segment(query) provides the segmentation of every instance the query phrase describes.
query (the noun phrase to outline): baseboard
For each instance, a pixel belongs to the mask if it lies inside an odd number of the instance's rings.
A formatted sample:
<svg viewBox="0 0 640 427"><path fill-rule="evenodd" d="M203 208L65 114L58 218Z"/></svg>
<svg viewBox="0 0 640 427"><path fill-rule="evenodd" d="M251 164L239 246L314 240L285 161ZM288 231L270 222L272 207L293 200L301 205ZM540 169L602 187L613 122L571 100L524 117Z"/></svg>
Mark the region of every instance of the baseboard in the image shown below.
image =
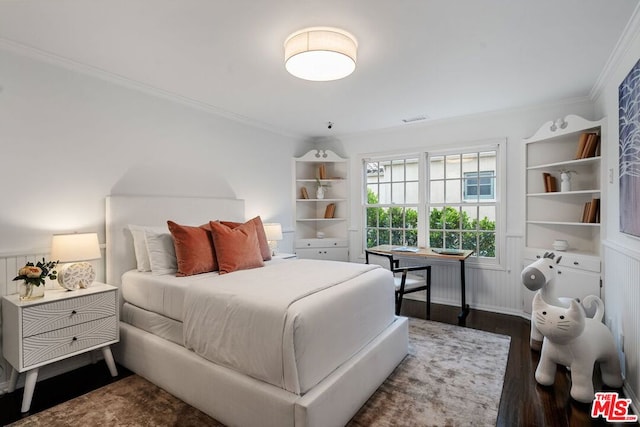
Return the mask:
<svg viewBox="0 0 640 427"><path fill-rule="evenodd" d="M495 306L483 305L469 304L470 308L476 310L491 312L493 313L511 315L521 317L525 319L530 319L530 315L520 310L507 309L507 308ZM460 307L460 300L455 300L457 301L434 298L432 297L431 303L455 307ZM417 292L415 293L404 295L404 299L419 301L426 301L426 295L423 297L421 292Z"/></svg>

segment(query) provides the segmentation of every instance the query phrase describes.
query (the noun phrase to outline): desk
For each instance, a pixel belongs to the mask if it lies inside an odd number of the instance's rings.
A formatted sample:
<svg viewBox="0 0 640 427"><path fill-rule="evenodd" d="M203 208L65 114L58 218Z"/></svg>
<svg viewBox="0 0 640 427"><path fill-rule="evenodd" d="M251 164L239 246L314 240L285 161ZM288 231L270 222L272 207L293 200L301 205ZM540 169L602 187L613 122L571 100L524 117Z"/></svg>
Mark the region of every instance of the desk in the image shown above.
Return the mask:
<svg viewBox="0 0 640 427"><path fill-rule="evenodd" d="M417 248L417 251L406 251L394 250L394 248L398 248L398 245L380 245L368 249L370 250L396 255L396 256L409 257L429 258L441 260L458 260L460 264L461 284L461 310L458 316L458 325L464 325L469 311L469 306L466 302L465 266L465 260L475 251L471 250L462 250L460 254L450 255L435 252L430 248Z"/></svg>

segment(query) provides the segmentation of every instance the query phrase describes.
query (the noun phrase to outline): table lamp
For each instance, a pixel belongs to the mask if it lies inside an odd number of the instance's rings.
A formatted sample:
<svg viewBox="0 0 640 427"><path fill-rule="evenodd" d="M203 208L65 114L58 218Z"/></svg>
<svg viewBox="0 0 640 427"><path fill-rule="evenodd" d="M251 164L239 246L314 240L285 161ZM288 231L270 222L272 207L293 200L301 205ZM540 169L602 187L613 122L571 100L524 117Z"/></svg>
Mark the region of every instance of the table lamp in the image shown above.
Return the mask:
<svg viewBox="0 0 640 427"><path fill-rule="evenodd" d="M282 228L280 223L264 223L263 225L268 243L272 253L272 256L276 255L277 247L277 242L283 239Z"/></svg>
<svg viewBox="0 0 640 427"><path fill-rule="evenodd" d="M58 269L58 283L64 288L71 290L89 287L95 279L96 274L92 265L88 261L102 258L101 257L97 233L73 233L75 234L54 235L52 241L51 258L65 264Z"/></svg>

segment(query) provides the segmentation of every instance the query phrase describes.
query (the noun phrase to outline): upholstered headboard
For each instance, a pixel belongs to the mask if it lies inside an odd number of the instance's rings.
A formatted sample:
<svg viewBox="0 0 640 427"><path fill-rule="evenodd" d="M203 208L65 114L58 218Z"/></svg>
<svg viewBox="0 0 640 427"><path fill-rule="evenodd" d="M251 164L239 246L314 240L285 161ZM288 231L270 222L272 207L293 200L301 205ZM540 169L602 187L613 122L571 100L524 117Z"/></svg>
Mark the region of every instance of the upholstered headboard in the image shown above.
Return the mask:
<svg viewBox="0 0 640 427"><path fill-rule="evenodd" d="M239 199L188 197L164 196L134 196L130 195L116 196L111 195L106 198L106 282L115 286L119 286L121 282L121 277L124 272L136 268L136 261L133 246L133 238L128 228L129 224L145 226L166 226L167 220L172 220L178 223L188 225L200 225L212 220L244 221L244 201Z"/></svg>

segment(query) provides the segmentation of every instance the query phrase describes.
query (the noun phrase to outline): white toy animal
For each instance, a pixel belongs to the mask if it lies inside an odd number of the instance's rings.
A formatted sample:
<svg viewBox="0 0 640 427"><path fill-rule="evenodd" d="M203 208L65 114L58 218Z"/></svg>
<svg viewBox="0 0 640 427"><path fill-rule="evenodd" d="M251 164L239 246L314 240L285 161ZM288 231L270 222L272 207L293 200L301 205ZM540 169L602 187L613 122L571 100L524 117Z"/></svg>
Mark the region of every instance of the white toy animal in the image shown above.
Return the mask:
<svg viewBox="0 0 640 427"><path fill-rule="evenodd" d="M521 274L521 279L523 283L529 290L541 292L543 300L552 305L564 307L569 307L569 303L573 299L565 297L559 297L556 282L557 269L556 265L561 260L562 256L556 258L554 252L545 252L544 256L524 268ZM539 351L542 345L543 337L536 327L532 314L530 340L530 347L534 350Z"/></svg>
<svg viewBox="0 0 640 427"><path fill-rule="evenodd" d="M592 377L595 362L600 362L603 383L608 386L618 388L622 386L623 380L621 375L620 364L613 337L610 331L601 321L604 314L604 305L601 299L593 295L584 298L584 304L590 306L596 303L597 309L594 318L587 318L580 304L572 300L568 308L551 305L544 301L540 291L535 294L533 302L533 318L537 328L544 337L539 363L535 373L536 382L543 385L550 385L554 383L557 364L570 367L572 384L570 394L575 400L586 403L593 402L594 392Z"/></svg>

